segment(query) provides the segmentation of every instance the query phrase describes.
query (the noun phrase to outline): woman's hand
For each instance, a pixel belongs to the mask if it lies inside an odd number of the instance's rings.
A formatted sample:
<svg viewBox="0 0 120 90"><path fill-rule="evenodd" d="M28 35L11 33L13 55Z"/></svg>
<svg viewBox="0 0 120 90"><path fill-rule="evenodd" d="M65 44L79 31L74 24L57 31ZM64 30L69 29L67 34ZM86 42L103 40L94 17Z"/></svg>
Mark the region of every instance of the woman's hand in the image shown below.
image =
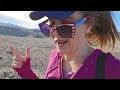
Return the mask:
<svg viewBox="0 0 120 90"><path fill-rule="evenodd" d="M28 48L30 47L26 48L26 53L27 51L26 56L23 56L18 52L17 51L14 47L10 46L10 49L11 51L14 55L12 65L13 68L22 68L25 62L27 62L27 61L30 57L30 48ZM29 67L30 67L30 66L29 65Z"/></svg>
<svg viewBox="0 0 120 90"><path fill-rule="evenodd" d="M26 56L23 56L18 52L17 51L14 47L10 46L10 49L11 51L14 55L12 63L12 67L17 71L19 76L21 76L21 78L26 79L38 79L38 78L32 70L31 71L30 64L30 48L28 48L30 47L26 48L26 53L27 51Z"/></svg>

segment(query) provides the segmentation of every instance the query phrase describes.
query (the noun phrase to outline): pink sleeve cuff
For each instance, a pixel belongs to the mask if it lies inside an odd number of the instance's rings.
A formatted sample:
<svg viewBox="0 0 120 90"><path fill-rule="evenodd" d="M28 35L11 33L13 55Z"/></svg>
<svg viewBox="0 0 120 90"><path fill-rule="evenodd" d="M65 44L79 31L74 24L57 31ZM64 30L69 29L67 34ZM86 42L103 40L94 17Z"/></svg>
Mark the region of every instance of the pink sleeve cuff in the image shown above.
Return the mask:
<svg viewBox="0 0 120 90"><path fill-rule="evenodd" d="M14 69L22 79L38 79L38 78L32 70L31 71L30 64L30 59L29 57L25 63L24 63L23 67L19 69L17 68L18 69L14 68Z"/></svg>

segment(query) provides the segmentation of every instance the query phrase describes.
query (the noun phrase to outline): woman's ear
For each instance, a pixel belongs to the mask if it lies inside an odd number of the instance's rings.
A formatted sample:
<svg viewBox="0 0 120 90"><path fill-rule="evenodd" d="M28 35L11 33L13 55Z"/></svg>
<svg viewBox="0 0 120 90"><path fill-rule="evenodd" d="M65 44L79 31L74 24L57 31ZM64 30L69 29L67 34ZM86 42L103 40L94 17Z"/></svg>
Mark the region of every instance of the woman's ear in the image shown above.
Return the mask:
<svg viewBox="0 0 120 90"><path fill-rule="evenodd" d="M86 25L85 28L85 33L91 32L90 31L92 28L94 24L95 20L95 18L94 17L90 17L88 21L87 21L85 25Z"/></svg>

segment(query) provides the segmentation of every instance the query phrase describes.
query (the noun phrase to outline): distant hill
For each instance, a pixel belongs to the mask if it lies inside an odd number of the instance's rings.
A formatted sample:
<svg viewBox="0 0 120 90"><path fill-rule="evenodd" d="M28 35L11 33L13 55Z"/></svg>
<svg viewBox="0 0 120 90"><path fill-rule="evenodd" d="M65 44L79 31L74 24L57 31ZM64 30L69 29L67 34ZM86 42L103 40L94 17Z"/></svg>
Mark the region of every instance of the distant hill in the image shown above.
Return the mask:
<svg viewBox="0 0 120 90"><path fill-rule="evenodd" d="M39 38L43 38L47 37L43 35L40 30L34 29L33 29L28 30L24 28L20 28L16 27L18 28L13 27L15 28L11 27L5 26L0 26L0 35L9 36L23 37L28 37Z"/></svg>
<svg viewBox="0 0 120 90"><path fill-rule="evenodd" d="M3 26L15 28L21 28L29 30L30 29L20 26L9 23L6 23L0 22L0 26Z"/></svg>

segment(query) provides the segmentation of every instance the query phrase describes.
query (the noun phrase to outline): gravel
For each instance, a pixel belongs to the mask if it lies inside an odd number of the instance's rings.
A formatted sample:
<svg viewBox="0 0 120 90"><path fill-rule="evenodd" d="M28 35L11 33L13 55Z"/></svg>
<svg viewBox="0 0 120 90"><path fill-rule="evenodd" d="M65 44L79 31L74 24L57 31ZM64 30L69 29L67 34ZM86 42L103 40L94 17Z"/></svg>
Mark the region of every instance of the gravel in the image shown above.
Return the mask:
<svg viewBox="0 0 120 90"><path fill-rule="evenodd" d="M55 47L53 41L49 38L38 38L26 37L22 37L6 36L0 36L0 43L1 41L0 46L0 79L7 79L5 78L14 79L16 78L17 80L19 76L17 74L11 67L11 63L13 59L13 55L10 50L9 47L9 45L11 45L15 47L19 52L20 53L23 55L27 54L26 53L26 47L30 47L31 51L31 67L32 69L40 79L44 78L45 71L47 67L49 55L52 49L53 50Z"/></svg>

